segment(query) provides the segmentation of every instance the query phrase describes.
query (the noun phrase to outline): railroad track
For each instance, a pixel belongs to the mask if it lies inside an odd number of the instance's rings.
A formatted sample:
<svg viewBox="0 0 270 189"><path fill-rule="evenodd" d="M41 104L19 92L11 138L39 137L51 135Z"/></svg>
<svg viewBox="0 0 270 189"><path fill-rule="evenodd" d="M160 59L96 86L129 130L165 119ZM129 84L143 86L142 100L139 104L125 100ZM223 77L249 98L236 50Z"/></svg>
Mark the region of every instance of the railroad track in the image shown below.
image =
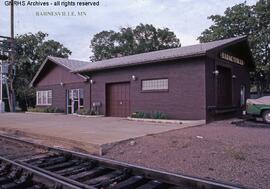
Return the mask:
<svg viewBox="0 0 270 189"><path fill-rule="evenodd" d="M77 188L90 189L244 189L245 187L234 185L183 175L178 175L133 165L96 156L55 148L33 143L27 141L4 135L0 135L0 143L1 147L0 154L0 189L25 189L23 188L44 189L50 188L59 189L73 189Z"/></svg>

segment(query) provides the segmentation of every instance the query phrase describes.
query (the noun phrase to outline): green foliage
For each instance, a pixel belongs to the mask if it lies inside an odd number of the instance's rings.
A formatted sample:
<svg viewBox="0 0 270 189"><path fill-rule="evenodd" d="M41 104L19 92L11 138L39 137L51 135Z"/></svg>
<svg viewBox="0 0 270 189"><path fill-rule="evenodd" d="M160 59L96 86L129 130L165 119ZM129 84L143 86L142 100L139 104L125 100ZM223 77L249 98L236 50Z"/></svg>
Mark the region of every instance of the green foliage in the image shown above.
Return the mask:
<svg viewBox="0 0 270 189"><path fill-rule="evenodd" d="M28 111L31 112L35 112L50 113L64 113L64 110L54 107L37 107L35 108L28 108Z"/></svg>
<svg viewBox="0 0 270 189"><path fill-rule="evenodd" d="M219 15L213 15L208 18L214 22L209 28L202 32L201 36L197 38L202 42L206 42L242 35L247 35L249 39L250 45L252 51L256 66L256 71L251 74L252 79L254 84L256 84L259 93L262 93L270 89L270 18L270 0L260 0L254 5L250 6L245 3L238 4L230 8L227 8L223 16Z"/></svg>
<svg viewBox="0 0 270 189"><path fill-rule="evenodd" d="M158 112L145 113L147 112L136 112L132 113L131 117L136 118L152 119L167 119L166 113L165 115L163 112L156 111Z"/></svg>
<svg viewBox="0 0 270 189"><path fill-rule="evenodd" d="M145 114L146 115L144 112L135 112L131 114L131 117L134 118L146 118ZM147 117L150 118L150 117L151 116Z"/></svg>
<svg viewBox="0 0 270 189"><path fill-rule="evenodd" d="M91 58L92 61L96 61L115 57L135 54L165 49L171 48L180 47L180 42L174 33L167 28L162 29L156 28L152 25L146 24L140 24L134 28L130 27L122 28L121 27L119 32L113 31L112 30L108 31L103 31L94 35L93 39L91 41L91 47L94 54Z"/></svg>
<svg viewBox="0 0 270 189"><path fill-rule="evenodd" d="M153 118L151 119L167 119L167 116L162 112L153 112L151 117Z"/></svg>
<svg viewBox="0 0 270 189"><path fill-rule="evenodd" d="M25 110L30 106L35 106L35 89L29 89L28 86L38 69L40 65L46 58L48 56L68 57L72 52L58 42L53 40L47 40L48 34L41 32L35 34L29 33L17 36L15 40L16 46L16 75L14 83L15 88L16 92L16 99L19 103L20 107Z"/></svg>
<svg viewBox="0 0 270 189"><path fill-rule="evenodd" d="M75 112L80 115L97 115L97 112L95 110L91 109L83 109L85 108L78 110L80 111Z"/></svg>

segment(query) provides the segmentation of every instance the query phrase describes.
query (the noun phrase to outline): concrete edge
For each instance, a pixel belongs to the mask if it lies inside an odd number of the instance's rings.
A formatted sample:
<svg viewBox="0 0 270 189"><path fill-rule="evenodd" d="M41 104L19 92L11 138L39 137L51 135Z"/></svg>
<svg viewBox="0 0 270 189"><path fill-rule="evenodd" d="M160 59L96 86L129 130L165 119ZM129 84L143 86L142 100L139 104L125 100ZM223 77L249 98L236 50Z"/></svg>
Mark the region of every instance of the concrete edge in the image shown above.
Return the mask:
<svg viewBox="0 0 270 189"><path fill-rule="evenodd" d="M3 133L7 135L24 138L24 139L38 141L39 143L43 143L49 146L70 149L76 151L89 153L95 155L102 155L102 149L101 145L81 142L76 140L68 139L60 137L56 137L47 135L43 135L20 130L15 128L10 129L10 128L1 127L0 129L0 133Z"/></svg>
<svg viewBox="0 0 270 189"><path fill-rule="evenodd" d="M32 114L45 115L67 115L64 113L53 113L39 112L30 112L28 111L23 113L28 114Z"/></svg>
<svg viewBox="0 0 270 189"><path fill-rule="evenodd" d="M127 117L127 120L134 121L150 122L157 123L163 123L178 124L206 124L206 120L176 120L160 119L151 119L137 118Z"/></svg>
<svg viewBox="0 0 270 189"><path fill-rule="evenodd" d="M95 118L104 117L104 115L84 115L76 114L72 114L70 115L79 117L88 118Z"/></svg>

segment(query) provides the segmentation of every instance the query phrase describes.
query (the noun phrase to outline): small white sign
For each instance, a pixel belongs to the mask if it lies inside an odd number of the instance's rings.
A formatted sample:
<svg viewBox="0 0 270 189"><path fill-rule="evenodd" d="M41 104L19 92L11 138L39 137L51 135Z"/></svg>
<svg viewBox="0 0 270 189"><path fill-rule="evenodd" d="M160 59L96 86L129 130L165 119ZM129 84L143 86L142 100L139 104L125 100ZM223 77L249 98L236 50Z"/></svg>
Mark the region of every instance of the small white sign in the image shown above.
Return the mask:
<svg viewBox="0 0 270 189"><path fill-rule="evenodd" d="M9 67L8 69L9 65L9 64L5 62L2 62L2 67L1 65L2 69L2 74L8 74L8 71Z"/></svg>

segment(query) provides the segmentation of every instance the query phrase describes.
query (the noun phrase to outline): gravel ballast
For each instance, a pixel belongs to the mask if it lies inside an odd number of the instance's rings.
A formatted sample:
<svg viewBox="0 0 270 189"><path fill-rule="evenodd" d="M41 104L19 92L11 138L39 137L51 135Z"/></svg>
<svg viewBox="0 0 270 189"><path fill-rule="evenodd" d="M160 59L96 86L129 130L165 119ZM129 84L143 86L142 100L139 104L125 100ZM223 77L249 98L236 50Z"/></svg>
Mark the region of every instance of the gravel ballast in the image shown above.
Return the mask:
<svg viewBox="0 0 270 189"><path fill-rule="evenodd" d="M220 121L197 127L186 128L159 134L142 137L120 143L109 149L105 155L106 157L152 168L176 173L214 179L221 181L233 183L255 188L267 189L270 185L270 128L239 127L231 124L232 120Z"/></svg>

